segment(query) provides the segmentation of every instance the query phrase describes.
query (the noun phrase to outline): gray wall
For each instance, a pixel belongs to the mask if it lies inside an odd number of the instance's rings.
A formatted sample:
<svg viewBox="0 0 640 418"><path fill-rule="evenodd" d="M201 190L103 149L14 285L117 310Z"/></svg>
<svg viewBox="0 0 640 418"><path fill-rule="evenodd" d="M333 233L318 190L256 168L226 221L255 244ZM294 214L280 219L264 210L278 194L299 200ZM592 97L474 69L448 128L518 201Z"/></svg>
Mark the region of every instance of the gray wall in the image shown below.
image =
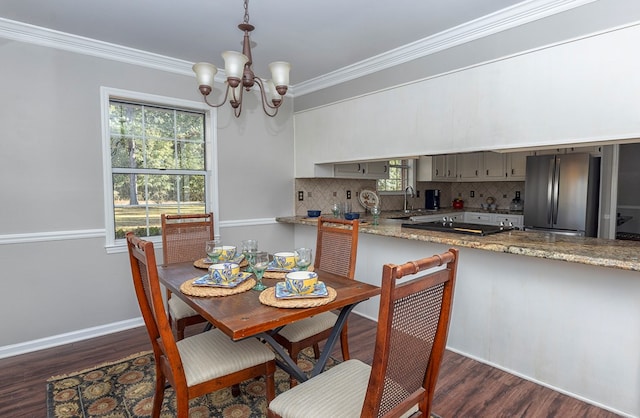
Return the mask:
<svg viewBox="0 0 640 418"><path fill-rule="evenodd" d="M3 302L0 307L3 326L0 335L0 357L142 324L132 285L127 255L123 250L108 254L105 248L100 92L102 86L201 102L193 77L5 39L2 43L2 76L0 80L0 124L2 131L0 150L0 261L2 268ZM275 223L274 218L293 214L293 142L292 103L287 101L277 118L267 118L252 97L247 97L248 103L240 119L234 119L227 105L219 111L217 129L219 181L219 213L214 214L224 241L239 243L241 239L257 238L265 249L290 248L293 244L292 230Z"/></svg>

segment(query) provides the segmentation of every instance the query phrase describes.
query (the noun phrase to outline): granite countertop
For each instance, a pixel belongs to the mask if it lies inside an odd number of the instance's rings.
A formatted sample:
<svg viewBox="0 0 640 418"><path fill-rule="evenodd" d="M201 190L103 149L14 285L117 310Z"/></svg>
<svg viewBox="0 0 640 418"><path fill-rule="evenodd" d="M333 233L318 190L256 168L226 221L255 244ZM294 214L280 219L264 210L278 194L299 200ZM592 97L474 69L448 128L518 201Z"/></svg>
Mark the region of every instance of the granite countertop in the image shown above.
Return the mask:
<svg viewBox="0 0 640 418"><path fill-rule="evenodd" d="M615 268L634 271L640 271L640 242L583 237L574 237L534 231L521 231L517 230L485 236L480 236L402 228L402 220L380 218L380 224L376 226L372 225L370 217L361 217L360 232L369 234L443 244L457 247L470 248L578 263L597 266ZM316 226L318 218L298 217L277 217L276 222Z"/></svg>

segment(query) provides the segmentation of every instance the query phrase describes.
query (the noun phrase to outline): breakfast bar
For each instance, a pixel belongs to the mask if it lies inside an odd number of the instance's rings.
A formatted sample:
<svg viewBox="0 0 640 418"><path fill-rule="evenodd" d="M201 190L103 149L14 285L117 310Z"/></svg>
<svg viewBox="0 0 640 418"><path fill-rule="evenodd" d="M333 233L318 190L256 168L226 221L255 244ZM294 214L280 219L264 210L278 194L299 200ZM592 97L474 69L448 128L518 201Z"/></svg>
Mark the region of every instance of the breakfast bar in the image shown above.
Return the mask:
<svg viewBox="0 0 640 418"><path fill-rule="evenodd" d="M638 302L640 295L640 242L555 235L541 232L515 230L483 236L413 229L402 227L403 220L381 219L379 225L373 225L370 218L361 219L356 279L379 285L382 265L388 263L400 264L409 260L441 252L452 246L461 250L448 349L622 415L640 416L640 306ZM293 228L296 246L314 245L316 219L304 217L276 218L283 226ZM354 312L376 320L378 297L358 305Z"/></svg>

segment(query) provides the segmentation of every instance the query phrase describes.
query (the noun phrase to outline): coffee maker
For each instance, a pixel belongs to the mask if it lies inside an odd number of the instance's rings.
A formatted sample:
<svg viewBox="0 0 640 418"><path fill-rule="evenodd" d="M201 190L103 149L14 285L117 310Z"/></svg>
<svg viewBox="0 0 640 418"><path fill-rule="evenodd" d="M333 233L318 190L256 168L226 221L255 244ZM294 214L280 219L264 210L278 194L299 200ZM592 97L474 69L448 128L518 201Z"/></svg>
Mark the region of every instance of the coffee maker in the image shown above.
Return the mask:
<svg viewBox="0 0 640 418"><path fill-rule="evenodd" d="M427 189L425 192L425 209L430 210L438 210L440 207L440 189Z"/></svg>

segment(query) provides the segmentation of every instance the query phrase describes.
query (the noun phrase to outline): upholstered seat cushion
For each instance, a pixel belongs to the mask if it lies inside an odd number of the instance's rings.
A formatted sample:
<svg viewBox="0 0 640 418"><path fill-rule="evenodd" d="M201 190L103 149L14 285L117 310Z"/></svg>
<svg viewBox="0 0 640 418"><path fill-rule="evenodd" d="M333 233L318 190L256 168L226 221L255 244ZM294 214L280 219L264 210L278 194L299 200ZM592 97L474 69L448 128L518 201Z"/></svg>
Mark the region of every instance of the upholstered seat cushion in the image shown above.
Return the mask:
<svg viewBox="0 0 640 418"><path fill-rule="evenodd" d="M202 382L222 376L275 359L275 353L261 342L254 338L234 342L225 334L217 329L209 331L186 338L177 342L178 349L182 360L188 387Z"/></svg>
<svg viewBox="0 0 640 418"><path fill-rule="evenodd" d="M170 297L167 303L168 307L171 317L175 320L186 318L193 316L197 316L198 314L197 312L183 301L177 297Z"/></svg>
<svg viewBox="0 0 640 418"><path fill-rule="evenodd" d="M298 321L287 325L279 331L279 334L291 342L297 342L334 327L337 320L338 316L331 312L325 312L315 316Z"/></svg>
<svg viewBox="0 0 640 418"><path fill-rule="evenodd" d="M283 418L297 417L318 418L338 417L342 418L355 417L359 418L363 406L368 384L371 367L361 361L353 359L339 364L332 368L303 383L298 385L276 397L269 405L269 409L278 414Z"/></svg>

